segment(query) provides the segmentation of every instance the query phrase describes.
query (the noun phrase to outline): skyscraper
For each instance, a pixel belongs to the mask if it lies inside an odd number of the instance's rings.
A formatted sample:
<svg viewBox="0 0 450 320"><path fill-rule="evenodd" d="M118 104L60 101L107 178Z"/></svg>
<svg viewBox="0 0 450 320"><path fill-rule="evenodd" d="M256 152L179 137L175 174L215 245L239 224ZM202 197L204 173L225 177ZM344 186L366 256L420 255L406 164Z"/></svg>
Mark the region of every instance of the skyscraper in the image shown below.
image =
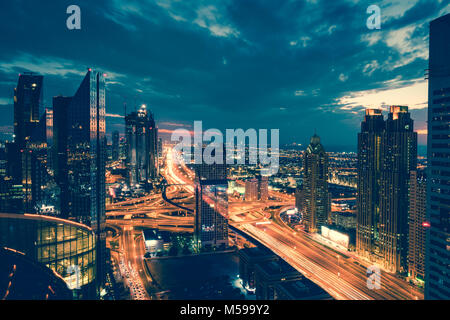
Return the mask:
<svg viewBox="0 0 450 320"><path fill-rule="evenodd" d="M408 207L409 203L408 192L410 173L417 168L417 134L414 130L414 123L406 106L391 106L386 123L386 125L382 140L382 161L380 183L380 233L381 255L385 267L393 271L407 271L408 244Z"/></svg>
<svg viewBox="0 0 450 320"><path fill-rule="evenodd" d="M407 271L408 235L408 207L409 203L408 192L410 174L411 170L416 170L417 162L417 134L413 130L413 122L406 106L391 106L387 121L384 121L381 110L366 110L366 116L361 126L361 132L358 136L358 161L357 240L356 247L359 254L381 264L387 269L394 271Z"/></svg>
<svg viewBox="0 0 450 320"><path fill-rule="evenodd" d="M410 171L417 169L417 134L413 129L413 121L410 116L407 106L391 106L386 123L385 130L382 137L382 161L380 183L380 226L379 230L380 236L380 250L382 261L387 269L394 271L407 271L408 237L409 232L408 225L408 208L409 202L408 191L410 175Z"/></svg>
<svg viewBox="0 0 450 320"><path fill-rule="evenodd" d="M97 246L97 277L100 287L104 282L106 257L105 240L106 236L105 229L105 163L106 159L105 142L105 82L102 74L89 69L77 91L70 102L68 117L68 175L70 199L70 213L71 217L90 225L96 234Z"/></svg>
<svg viewBox="0 0 450 320"><path fill-rule="evenodd" d="M385 125L381 109L366 109L364 121L361 124L361 131L358 135L358 162L357 169L358 173L357 188L358 192L357 199L357 218L356 249L358 254L367 258L372 258L379 255L380 250L379 245L379 229L380 211L379 188L381 172L381 141Z"/></svg>
<svg viewBox="0 0 450 320"><path fill-rule="evenodd" d="M24 148L29 141L32 141L44 110L43 107L43 76L30 73L26 73L24 74L20 74L17 86L14 90L14 128L15 142L18 144L19 148Z"/></svg>
<svg viewBox="0 0 450 320"><path fill-rule="evenodd" d="M426 229L427 225L426 216L426 191L427 181L425 172L415 170L411 172L409 194L409 240L408 263L408 274L411 279L425 281L425 257Z"/></svg>
<svg viewBox="0 0 450 320"><path fill-rule="evenodd" d="M202 163L196 165L195 174L195 198L196 202L195 211L194 234L194 239L197 249L219 247L223 248L228 246L228 201L227 190L228 186L227 175L227 170L225 162L225 152L223 152L223 164L216 163L210 164Z"/></svg>
<svg viewBox="0 0 450 320"><path fill-rule="evenodd" d="M428 172L427 213L430 226L427 236L426 255L426 268L425 299L450 299L450 177L450 146L449 142L450 130L450 43L449 39L450 29L450 13L430 22L429 58L428 107Z"/></svg>
<svg viewBox="0 0 450 320"><path fill-rule="evenodd" d="M156 178L157 174L157 130L153 114L147 111L145 105L142 105L138 112L133 112L125 117L127 148L127 166L130 173L130 184L145 183Z"/></svg>
<svg viewBox="0 0 450 320"><path fill-rule="evenodd" d="M308 232L316 232L320 230L321 226L326 224L330 208L328 188L328 156L320 141L320 137L314 134L308 147L305 152L303 187L303 194L305 206L305 210L304 217L305 227Z"/></svg>
<svg viewBox="0 0 450 320"><path fill-rule="evenodd" d="M43 103L43 76L31 73L19 74L18 84L14 90L14 141L15 147L10 146L8 153L8 165L13 182L17 185L22 185L25 212L35 212L38 203L43 200L43 187L48 178L46 169L47 157L47 112L44 112Z"/></svg>

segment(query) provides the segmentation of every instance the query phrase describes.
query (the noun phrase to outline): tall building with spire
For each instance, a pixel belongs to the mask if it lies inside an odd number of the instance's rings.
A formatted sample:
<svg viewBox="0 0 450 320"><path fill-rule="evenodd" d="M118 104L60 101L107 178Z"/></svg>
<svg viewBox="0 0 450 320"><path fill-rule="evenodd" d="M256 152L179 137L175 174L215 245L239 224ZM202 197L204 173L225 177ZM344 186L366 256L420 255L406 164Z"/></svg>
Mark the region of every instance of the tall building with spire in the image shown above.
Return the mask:
<svg viewBox="0 0 450 320"><path fill-rule="evenodd" d="M304 163L303 191L304 211L304 219L305 227L308 232L320 232L321 226L325 225L329 215L330 207L328 187L328 156L320 141L320 137L314 134L305 152Z"/></svg>
<svg viewBox="0 0 450 320"><path fill-rule="evenodd" d="M425 299L450 299L450 150L450 59L450 43L449 39L450 29L450 13L430 22L429 50L428 113L428 140L427 144L428 156L428 172L427 213L430 226L428 229L426 251L426 272Z"/></svg>

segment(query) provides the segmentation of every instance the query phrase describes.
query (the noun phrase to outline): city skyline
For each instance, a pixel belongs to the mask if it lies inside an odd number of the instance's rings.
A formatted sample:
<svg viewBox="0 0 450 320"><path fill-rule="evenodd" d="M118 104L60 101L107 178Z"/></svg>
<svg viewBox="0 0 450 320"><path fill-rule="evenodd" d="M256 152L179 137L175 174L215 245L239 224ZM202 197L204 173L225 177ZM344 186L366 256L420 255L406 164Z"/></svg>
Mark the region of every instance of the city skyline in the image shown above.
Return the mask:
<svg viewBox="0 0 450 320"><path fill-rule="evenodd" d="M236 0L183 2L179 0L88 2L37 6L26 0L4 6L17 19L32 9L35 14L0 40L8 41L0 55L0 146L0 299L7 300L176 300L181 301L244 300L246 304L275 300L450 300L450 5L443 0L384 0L377 4L356 0L329 2L322 0ZM187 305L178 309L179 315L214 314L214 308ZM61 20L47 19L29 29L38 15L57 13ZM57 30L56 24L62 21L64 32Z"/></svg>
<svg viewBox="0 0 450 320"><path fill-rule="evenodd" d="M107 119L108 137L115 130L123 131L123 103L127 102L128 110L136 110L143 103L158 116L161 136L179 127L189 128L194 120L204 120L205 127L222 128L230 124L237 128L280 128L281 144L296 142L306 146L315 128L329 147L348 146L355 149L359 120L365 108L395 105L408 105L415 120L420 144L426 144L426 74L428 53L428 21L450 11L444 2L410 1L383 1L380 6L382 15L381 30L369 30L366 26L368 1L355 3L348 1L324 5L319 1L301 3L281 2L253 3L228 1L219 3L209 2L183 4L178 2L140 4L136 2L93 3L80 1L82 15L81 30L68 30L65 26L66 13L62 3L54 5L26 3L20 8L13 4L3 3L1 24L5 24L29 11L36 12L23 22L25 26L36 26L32 32L24 33L20 27L3 34L1 40L11 45L0 54L0 106L5 115L0 121L0 134L11 133L12 101L10 92L14 86L18 73L32 71L44 76L44 107L50 106L52 97L73 92L75 82L89 66L104 71L107 76ZM109 29L126 43L118 42L102 31ZM55 16L44 24L38 23L37 18ZM237 109L243 116L239 118L234 117ZM89 51L81 52L81 47L88 47Z"/></svg>

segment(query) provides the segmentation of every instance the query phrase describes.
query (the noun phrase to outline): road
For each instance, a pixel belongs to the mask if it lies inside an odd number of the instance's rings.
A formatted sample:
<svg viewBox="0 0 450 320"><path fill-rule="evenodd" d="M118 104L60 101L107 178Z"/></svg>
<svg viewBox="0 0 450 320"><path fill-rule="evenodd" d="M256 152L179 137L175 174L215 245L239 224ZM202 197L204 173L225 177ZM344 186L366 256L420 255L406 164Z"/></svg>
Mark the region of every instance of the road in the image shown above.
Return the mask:
<svg viewBox="0 0 450 320"><path fill-rule="evenodd" d="M408 300L423 299L423 293L395 275L385 272L381 272L381 289L370 290L367 285L367 266L365 262L345 255L313 240L310 235L303 232L296 232L284 224L267 220L268 213L263 211L269 206L270 201L256 206L249 210L242 207L247 204L229 206L229 223L265 245L308 278L320 286L336 299L348 300L395 299L404 299ZM168 150L166 160L166 167L164 174L167 180L186 186L183 190L193 192L192 173L182 164L176 165L171 151ZM283 203L287 205L292 205L295 199L290 195L270 190L269 194L271 198L276 198L278 203ZM262 220L266 219L266 224L257 224L254 218L259 216ZM251 222L246 221L247 217Z"/></svg>

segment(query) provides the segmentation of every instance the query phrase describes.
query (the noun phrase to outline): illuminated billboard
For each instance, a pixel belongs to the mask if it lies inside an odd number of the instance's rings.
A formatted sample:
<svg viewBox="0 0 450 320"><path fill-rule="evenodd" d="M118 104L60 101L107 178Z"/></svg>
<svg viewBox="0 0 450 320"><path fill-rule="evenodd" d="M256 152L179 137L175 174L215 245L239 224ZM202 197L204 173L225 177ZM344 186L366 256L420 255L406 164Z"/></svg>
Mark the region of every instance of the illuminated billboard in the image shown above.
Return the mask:
<svg viewBox="0 0 450 320"><path fill-rule="evenodd" d="M348 248L349 244L349 236L335 230L330 229L326 226L322 226L321 229L321 235L325 238L335 243L345 247L346 248Z"/></svg>

